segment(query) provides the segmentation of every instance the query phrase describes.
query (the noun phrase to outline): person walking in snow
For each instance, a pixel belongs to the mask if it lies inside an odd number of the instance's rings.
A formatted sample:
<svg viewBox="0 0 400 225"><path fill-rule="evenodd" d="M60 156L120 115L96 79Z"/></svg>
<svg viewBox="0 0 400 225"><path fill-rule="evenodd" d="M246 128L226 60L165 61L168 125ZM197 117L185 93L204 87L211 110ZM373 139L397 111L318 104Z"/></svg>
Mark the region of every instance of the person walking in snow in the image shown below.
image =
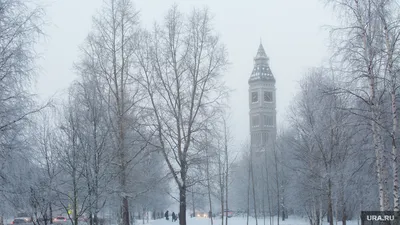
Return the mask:
<svg viewBox="0 0 400 225"><path fill-rule="evenodd" d="M176 215L173 211L172 216L172 222L175 222L176 220Z"/></svg>
<svg viewBox="0 0 400 225"><path fill-rule="evenodd" d="M169 220L169 213L168 209L165 213L165 216L166 220Z"/></svg>

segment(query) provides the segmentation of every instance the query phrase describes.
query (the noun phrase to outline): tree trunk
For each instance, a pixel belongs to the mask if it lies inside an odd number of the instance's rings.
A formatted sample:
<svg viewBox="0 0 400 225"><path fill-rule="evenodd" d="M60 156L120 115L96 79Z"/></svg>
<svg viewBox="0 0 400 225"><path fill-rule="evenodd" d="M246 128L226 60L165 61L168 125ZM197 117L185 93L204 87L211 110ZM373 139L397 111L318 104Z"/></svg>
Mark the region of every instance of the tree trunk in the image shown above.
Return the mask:
<svg viewBox="0 0 400 225"><path fill-rule="evenodd" d="M332 183L330 177L328 180L328 211L327 218L329 222L330 225L333 225L334 221L333 223L333 214L332 197Z"/></svg>
<svg viewBox="0 0 400 225"><path fill-rule="evenodd" d="M186 187L187 186L183 185L179 188L180 205L179 220L179 224L182 225L186 225Z"/></svg>
<svg viewBox="0 0 400 225"><path fill-rule="evenodd" d="M196 213L195 210L195 206L194 193L194 189L192 185L192 208L193 212L192 213L192 217L195 217Z"/></svg>
<svg viewBox="0 0 400 225"><path fill-rule="evenodd" d="M73 208L72 216L73 221L73 225L78 225L77 215L78 211L78 192L77 175L77 169L76 165L74 165L73 172ZM74 158L75 163L77 159L76 154L76 149L73 150Z"/></svg>
<svg viewBox="0 0 400 225"><path fill-rule="evenodd" d="M334 207L334 211L335 225L338 225L338 198L336 193Z"/></svg>
<svg viewBox="0 0 400 225"><path fill-rule="evenodd" d="M145 224L145 220L146 212L145 214L146 210L147 209L143 208L142 213L142 224Z"/></svg>
<svg viewBox="0 0 400 225"><path fill-rule="evenodd" d="M346 214L346 210L345 203L343 203L342 212L342 225L346 225L347 218Z"/></svg>
<svg viewBox="0 0 400 225"><path fill-rule="evenodd" d="M223 172L223 168L221 160L221 155L219 155L218 163L219 171L219 178L220 196L221 214L221 225L224 225L224 189Z"/></svg>
<svg viewBox="0 0 400 225"><path fill-rule="evenodd" d="M129 207L128 198L127 196L123 196L122 199L122 224L125 225L130 225L129 220L130 220L129 215Z"/></svg>
<svg viewBox="0 0 400 225"><path fill-rule="evenodd" d="M94 225L94 220L93 222L94 218L93 220L93 215L90 211L88 217L89 215L89 225Z"/></svg>
<svg viewBox="0 0 400 225"><path fill-rule="evenodd" d="M254 213L255 215L256 225L258 225L257 214L256 194L255 189L254 171L253 164L253 157L251 154L251 175L252 187L253 197ZM252 153L252 150L251 151Z"/></svg>
<svg viewBox="0 0 400 225"><path fill-rule="evenodd" d="M266 190L268 205L268 209L270 221L270 224L272 224L272 208L270 192L269 183L268 165L267 160L267 153L268 152L264 151L264 157L265 171L266 181L265 179L266 186Z"/></svg>
<svg viewBox="0 0 400 225"><path fill-rule="evenodd" d="M399 211L399 181L398 174L397 149L396 138L398 121L397 120L397 98L396 94L397 84L397 74L393 74L393 55L397 40L393 40L394 43L391 43L390 36L386 19L383 14L381 17L381 21L384 28L386 52L387 56L386 69L390 77L390 83L391 89L390 91L391 99L392 127L391 137L392 145L392 156L393 178L393 205L394 203L393 211ZM385 5L381 5L383 12Z"/></svg>
<svg viewBox="0 0 400 225"><path fill-rule="evenodd" d="M50 200L49 205L49 212L50 216L49 214L50 220L50 224L53 224L53 218L52 220L53 216L52 204Z"/></svg>
<svg viewBox="0 0 400 225"><path fill-rule="evenodd" d="M279 225L280 209L280 194L279 181L278 164L278 159L276 150L275 145L275 143L273 143L274 156L275 160L275 165L276 179L277 197L277 225Z"/></svg>
<svg viewBox="0 0 400 225"><path fill-rule="evenodd" d="M206 164L207 182L208 195L209 205L209 214L210 218L209 218L211 222L211 225L213 225L212 208L211 190L210 181L209 161L208 149L207 134L206 135L206 145L207 143L206 150Z"/></svg>
<svg viewBox="0 0 400 225"><path fill-rule="evenodd" d="M248 181L247 198L247 220L246 225L249 225L250 203L250 188L251 182L250 184L251 171L250 166L251 168L251 159L249 159L248 176Z"/></svg>
<svg viewBox="0 0 400 225"><path fill-rule="evenodd" d="M282 184L282 222L283 220L284 222L287 217L288 216L286 212L285 201L285 197L284 199L285 194L285 190ZM283 176L283 173L282 174Z"/></svg>
<svg viewBox="0 0 400 225"><path fill-rule="evenodd" d="M267 193L268 207L270 222L271 225L273 222L272 204L272 198L269 185L269 179L268 170L266 169L267 170L266 173L267 190ZM266 167L267 169L267 166Z"/></svg>
<svg viewBox="0 0 400 225"><path fill-rule="evenodd" d="M385 186L385 184L387 181L387 173L384 160L385 159L384 154L384 150L382 144L382 138L380 132L380 130L375 122L372 122L373 134L374 142L374 146L376 154L376 169L378 181L379 191L379 197L380 211L387 211L388 209L388 199L387 190Z"/></svg>
<svg viewBox="0 0 400 225"><path fill-rule="evenodd" d="M265 192L266 194L265 182L262 182L263 183L263 187L262 202L262 208L263 212L262 210L263 218L263 225L267 224L266 223L266 216L265 201ZM264 181L265 177L264 179L264 174L262 171L262 180Z"/></svg>
<svg viewBox="0 0 400 225"><path fill-rule="evenodd" d="M393 192L394 206L393 211L398 212L399 210L399 187L398 166L397 158L398 158L396 139L397 129L397 110L396 99L395 87L391 88L393 89L391 94L392 100L392 122L393 124L391 137L392 139L392 157L393 177Z"/></svg>
<svg viewBox="0 0 400 225"><path fill-rule="evenodd" d="M228 149L227 131L226 122L224 118L224 135L225 143L224 147L225 151L225 207L227 211L228 209L228 184L229 166ZM228 225L228 215L226 215L225 220L225 225Z"/></svg>

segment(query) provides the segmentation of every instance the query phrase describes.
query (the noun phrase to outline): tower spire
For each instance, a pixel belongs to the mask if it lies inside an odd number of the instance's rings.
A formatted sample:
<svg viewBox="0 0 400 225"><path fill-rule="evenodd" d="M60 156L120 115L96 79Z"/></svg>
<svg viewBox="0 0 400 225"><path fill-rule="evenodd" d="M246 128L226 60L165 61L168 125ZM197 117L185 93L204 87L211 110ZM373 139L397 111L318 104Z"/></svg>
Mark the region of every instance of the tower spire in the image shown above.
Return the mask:
<svg viewBox="0 0 400 225"><path fill-rule="evenodd" d="M257 51L256 55L254 59L254 67L249 81L253 80L262 79L269 79L274 81L274 79L273 75L269 66L269 59L266 53L262 44L262 40L260 37L260 44Z"/></svg>
<svg viewBox="0 0 400 225"><path fill-rule="evenodd" d="M260 41L260 44L256 55L256 59L262 59L260 58L265 59L268 61L267 58L268 60L268 58L263 47L262 43Z"/></svg>

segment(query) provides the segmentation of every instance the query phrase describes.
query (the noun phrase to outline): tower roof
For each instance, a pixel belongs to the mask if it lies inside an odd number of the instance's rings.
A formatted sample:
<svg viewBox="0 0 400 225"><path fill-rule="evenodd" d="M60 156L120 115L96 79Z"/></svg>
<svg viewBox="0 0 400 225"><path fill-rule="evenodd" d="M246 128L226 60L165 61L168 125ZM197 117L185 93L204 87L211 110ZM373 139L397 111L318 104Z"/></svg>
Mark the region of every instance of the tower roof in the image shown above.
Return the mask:
<svg viewBox="0 0 400 225"><path fill-rule="evenodd" d="M249 81L262 80L272 81L275 82L275 80L271 70L269 66L269 59L265 52L263 45L260 43L257 53L254 59L254 67L250 78Z"/></svg>
<svg viewBox="0 0 400 225"><path fill-rule="evenodd" d="M260 43L257 53L257 54L255 58L264 58L268 59L268 58L263 47L262 43Z"/></svg>

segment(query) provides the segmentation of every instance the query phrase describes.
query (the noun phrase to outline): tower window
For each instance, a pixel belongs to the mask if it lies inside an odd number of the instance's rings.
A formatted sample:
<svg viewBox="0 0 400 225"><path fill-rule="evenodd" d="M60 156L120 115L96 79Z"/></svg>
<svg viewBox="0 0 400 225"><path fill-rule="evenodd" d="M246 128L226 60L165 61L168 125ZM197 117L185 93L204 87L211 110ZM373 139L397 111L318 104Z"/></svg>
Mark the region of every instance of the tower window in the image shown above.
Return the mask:
<svg viewBox="0 0 400 225"><path fill-rule="evenodd" d="M268 134L269 133L265 132L261 134L263 135L262 138L262 144L265 145L268 143Z"/></svg>
<svg viewBox="0 0 400 225"><path fill-rule="evenodd" d="M267 126L273 126L274 124L274 117L270 115L264 115L264 125Z"/></svg>
<svg viewBox="0 0 400 225"><path fill-rule="evenodd" d="M254 103L258 102L258 92L252 92L252 96L251 94L252 98L252 103Z"/></svg>
<svg viewBox="0 0 400 225"><path fill-rule="evenodd" d="M272 92L268 91L265 91L264 94L264 101L267 102L273 102L273 96Z"/></svg>
<svg viewBox="0 0 400 225"><path fill-rule="evenodd" d="M260 123L260 119L258 115L254 115L253 117L252 115L252 122L251 120L252 126L253 127L259 127Z"/></svg>

